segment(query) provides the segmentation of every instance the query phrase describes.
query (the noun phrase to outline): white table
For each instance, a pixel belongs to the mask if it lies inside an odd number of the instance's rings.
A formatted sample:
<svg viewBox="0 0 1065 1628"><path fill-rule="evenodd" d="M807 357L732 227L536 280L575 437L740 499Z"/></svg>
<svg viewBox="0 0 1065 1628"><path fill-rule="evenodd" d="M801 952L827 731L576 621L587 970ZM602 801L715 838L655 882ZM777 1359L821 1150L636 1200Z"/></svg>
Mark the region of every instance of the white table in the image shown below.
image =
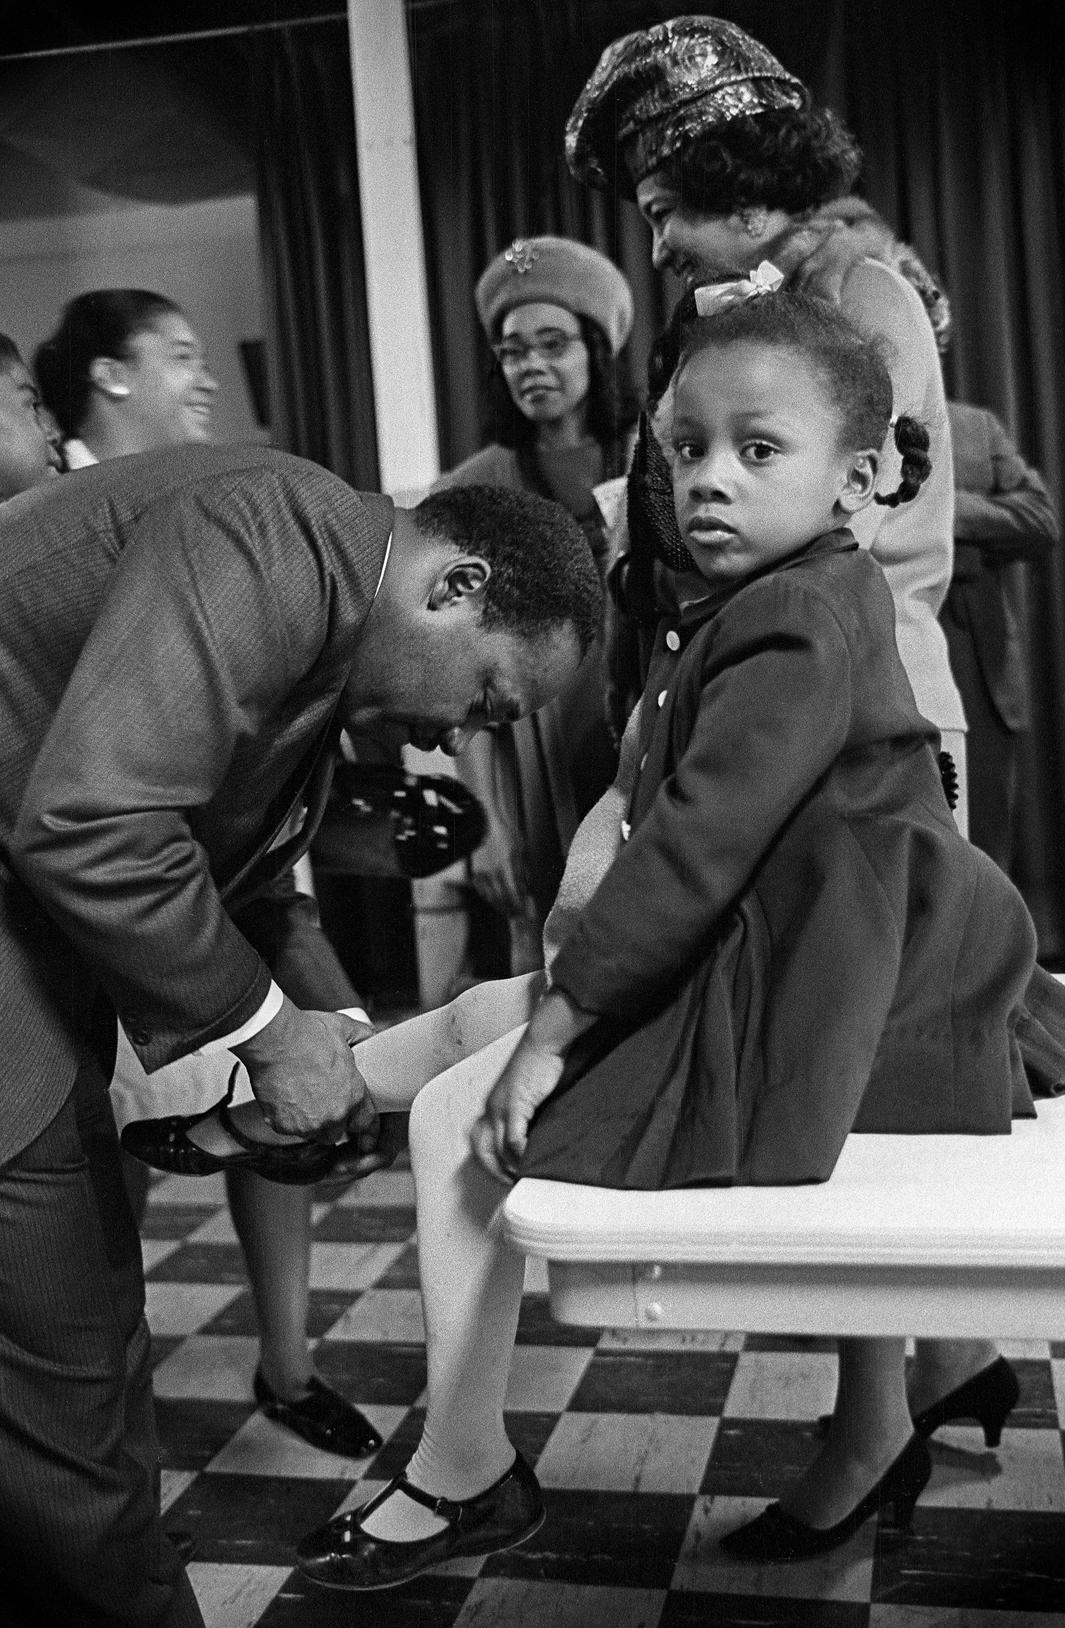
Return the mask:
<svg viewBox="0 0 1065 1628"><path fill-rule="evenodd" d="M744 1187L637 1193L528 1179L518 1182L505 1203L506 1228L519 1248L548 1262L552 1312L563 1323L667 1329L694 1328L800 1333L1065 1338L1065 1099L1041 1102L1036 1120L1016 1121L1009 1137L850 1135L829 1181L800 1187Z"/></svg>

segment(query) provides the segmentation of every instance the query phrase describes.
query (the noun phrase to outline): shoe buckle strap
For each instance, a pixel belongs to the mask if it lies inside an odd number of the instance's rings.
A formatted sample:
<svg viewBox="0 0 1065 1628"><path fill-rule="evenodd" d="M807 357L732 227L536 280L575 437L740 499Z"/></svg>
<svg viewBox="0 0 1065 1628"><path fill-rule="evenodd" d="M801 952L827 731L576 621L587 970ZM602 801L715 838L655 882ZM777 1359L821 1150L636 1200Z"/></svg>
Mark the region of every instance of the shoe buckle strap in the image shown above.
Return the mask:
<svg viewBox="0 0 1065 1628"><path fill-rule="evenodd" d="M462 1502L428 1493L410 1483L404 1474L400 1474L387 1490L398 1490L411 1499L432 1512L450 1521L461 1520L466 1509ZM382 1493L381 1500L387 1494Z"/></svg>

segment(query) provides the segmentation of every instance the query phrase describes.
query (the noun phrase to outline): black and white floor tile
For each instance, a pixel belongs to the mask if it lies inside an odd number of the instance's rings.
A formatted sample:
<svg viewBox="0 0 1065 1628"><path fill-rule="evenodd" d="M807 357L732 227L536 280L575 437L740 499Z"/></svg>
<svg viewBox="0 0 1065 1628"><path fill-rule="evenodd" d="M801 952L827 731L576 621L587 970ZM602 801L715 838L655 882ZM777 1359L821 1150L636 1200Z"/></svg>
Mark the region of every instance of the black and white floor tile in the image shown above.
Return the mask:
<svg viewBox="0 0 1065 1628"><path fill-rule="evenodd" d="M362 1407L385 1439L371 1461L347 1462L308 1447L258 1414L250 1390L257 1349L253 1311L219 1179L161 1178L153 1189L144 1233L167 1525L194 1534L190 1574L209 1628L379 1628L778 1628L1065 1628L1065 1345L1009 1345L1024 1391L998 1451L987 1451L977 1429L945 1429L933 1444L935 1472L907 1535L866 1525L843 1549L811 1563L760 1567L730 1563L716 1538L780 1493L815 1448L814 1422L833 1399L834 1357L831 1341L705 1333L667 1336L564 1328L550 1319L542 1271L530 1268L508 1401L511 1437L535 1466L546 1494L549 1520L531 1542L502 1555L451 1564L398 1590L357 1596L314 1588L291 1569L299 1535L369 1495L405 1463L418 1436L425 1380L410 1173L393 1169L316 1206L311 1325L320 1372Z"/></svg>

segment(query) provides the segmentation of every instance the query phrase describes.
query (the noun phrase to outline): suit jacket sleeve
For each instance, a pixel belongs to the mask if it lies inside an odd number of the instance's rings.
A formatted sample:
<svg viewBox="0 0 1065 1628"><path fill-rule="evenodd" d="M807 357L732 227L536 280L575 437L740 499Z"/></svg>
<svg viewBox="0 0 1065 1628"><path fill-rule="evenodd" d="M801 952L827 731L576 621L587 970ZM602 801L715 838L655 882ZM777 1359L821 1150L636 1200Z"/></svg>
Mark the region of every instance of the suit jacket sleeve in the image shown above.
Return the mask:
<svg viewBox="0 0 1065 1628"><path fill-rule="evenodd" d="M197 813L218 796L238 746L274 728L294 684L313 662L326 637L329 596L313 542L278 518L277 496L260 484L220 481L148 510L122 558L28 781L12 843L13 859L25 879L107 988L146 1067L154 1068L242 1025L258 1008L269 989L270 972L223 908L207 851L195 835ZM284 545L284 613L277 598L280 538Z"/></svg>
<svg viewBox="0 0 1065 1628"><path fill-rule="evenodd" d="M989 465L983 490L968 490L958 487L955 498L955 539L977 544L990 555L1001 559L1036 558L1046 554L1059 539L1058 523L1047 488L1038 473L1025 462L995 415L988 413L984 416L989 434Z"/></svg>
<svg viewBox="0 0 1065 1628"><path fill-rule="evenodd" d="M694 693L677 701L678 715L685 703L695 714L681 756L590 901L552 965L552 980L587 1011L625 1015L689 970L729 906L741 894L777 833L841 750L849 731L851 712L851 659L844 630L825 601L782 578L758 592L757 603L769 612L725 613L704 644L689 649L685 662L705 651L701 666L687 676ZM654 707L658 697L645 695L644 707Z"/></svg>

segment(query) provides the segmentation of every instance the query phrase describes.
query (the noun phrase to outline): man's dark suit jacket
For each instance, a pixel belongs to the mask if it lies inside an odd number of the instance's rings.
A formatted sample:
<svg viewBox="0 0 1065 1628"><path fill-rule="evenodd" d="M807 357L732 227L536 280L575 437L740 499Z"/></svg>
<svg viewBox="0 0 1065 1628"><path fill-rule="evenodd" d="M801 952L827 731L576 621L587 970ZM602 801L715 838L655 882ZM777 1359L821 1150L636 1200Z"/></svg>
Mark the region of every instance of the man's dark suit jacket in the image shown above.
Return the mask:
<svg viewBox="0 0 1065 1628"><path fill-rule="evenodd" d="M1031 727L1031 707L1024 611L1024 574L1027 562L1046 555L1059 539L1057 519L1044 481L1021 456L993 412L966 402L948 402L952 439L955 488L955 558L953 578L941 614L966 706L973 705L966 688L982 679L995 714L1006 731L1017 732ZM972 657L957 648L958 639L970 642ZM974 658L979 677L969 678Z"/></svg>
<svg viewBox="0 0 1065 1628"><path fill-rule="evenodd" d="M110 461L12 500L0 510L0 1042L0 1164L15 1156L52 1120L72 1087L97 983L103 985L149 1071L239 1027L255 1013L269 989L270 973L225 910L280 867L266 852L299 803L336 732L334 716L381 573L394 513L389 499L359 494L319 466L275 451L253 448L183 449Z"/></svg>

